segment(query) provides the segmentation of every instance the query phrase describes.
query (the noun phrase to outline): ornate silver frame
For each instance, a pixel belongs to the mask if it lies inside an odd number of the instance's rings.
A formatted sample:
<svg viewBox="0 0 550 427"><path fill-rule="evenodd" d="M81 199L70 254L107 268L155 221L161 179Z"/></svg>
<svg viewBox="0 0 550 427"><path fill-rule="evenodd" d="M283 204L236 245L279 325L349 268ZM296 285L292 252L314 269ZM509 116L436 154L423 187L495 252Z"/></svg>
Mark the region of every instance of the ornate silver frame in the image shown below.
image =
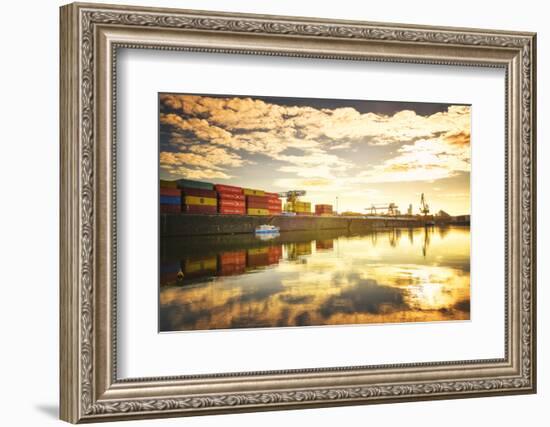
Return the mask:
<svg viewBox="0 0 550 427"><path fill-rule="evenodd" d="M536 271L535 101L536 35L531 33L417 26L274 16L236 14L90 4L73 4L61 7L61 72L60 89L61 181L60 350L61 418L71 423L266 410L528 393L536 391L535 281ZM501 359L244 373L165 378L116 379L116 161L115 151L116 53L118 47L324 58L500 67L506 70L506 177L506 258L505 357Z"/></svg>

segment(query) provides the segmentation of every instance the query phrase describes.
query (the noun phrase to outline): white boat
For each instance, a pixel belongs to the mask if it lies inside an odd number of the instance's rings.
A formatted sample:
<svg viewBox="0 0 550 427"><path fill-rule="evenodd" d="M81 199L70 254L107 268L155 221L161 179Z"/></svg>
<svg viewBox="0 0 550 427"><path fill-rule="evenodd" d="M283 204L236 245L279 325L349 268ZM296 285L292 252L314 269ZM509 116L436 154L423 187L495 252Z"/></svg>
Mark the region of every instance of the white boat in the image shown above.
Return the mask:
<svg viewBox="0 0 550 427"><path fill-rule="evenodd" d="M260 235L270 235L279 234L280 228L276 226L265 224L258 226L255 230L255 234Z"/></svg>

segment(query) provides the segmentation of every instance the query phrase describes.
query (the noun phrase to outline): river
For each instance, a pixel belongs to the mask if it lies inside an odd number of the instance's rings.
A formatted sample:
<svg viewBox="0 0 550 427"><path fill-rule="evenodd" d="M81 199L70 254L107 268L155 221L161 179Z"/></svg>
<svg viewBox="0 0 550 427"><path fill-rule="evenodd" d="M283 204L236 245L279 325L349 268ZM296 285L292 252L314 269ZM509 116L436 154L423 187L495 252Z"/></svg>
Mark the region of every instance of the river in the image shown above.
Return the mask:
<svg viewBox="0 0 550 427"><path fill-rule="evenodd" d="M159 324L161 332L218 329L414 322L468 320L470 316L470 228L466 226L392 229L353 235L341 230L318 232L288 232L269 240L261 240L253 235L207 236L162 239L160 257Z"/></svg>

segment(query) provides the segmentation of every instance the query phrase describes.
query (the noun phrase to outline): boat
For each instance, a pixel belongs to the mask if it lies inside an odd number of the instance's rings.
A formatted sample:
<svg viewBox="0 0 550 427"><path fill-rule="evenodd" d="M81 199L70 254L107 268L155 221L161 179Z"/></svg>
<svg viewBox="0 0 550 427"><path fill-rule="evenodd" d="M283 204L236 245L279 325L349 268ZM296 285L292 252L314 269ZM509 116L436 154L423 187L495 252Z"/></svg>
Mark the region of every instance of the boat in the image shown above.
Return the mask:
<svg viewBox="0 0 550 427"><path fill-rule="evenodd" d="M257 235L272 235L279 234L280 230L280 228L276 226L267 224L263 224L257 227L256 226L255 233Z"/></svg>

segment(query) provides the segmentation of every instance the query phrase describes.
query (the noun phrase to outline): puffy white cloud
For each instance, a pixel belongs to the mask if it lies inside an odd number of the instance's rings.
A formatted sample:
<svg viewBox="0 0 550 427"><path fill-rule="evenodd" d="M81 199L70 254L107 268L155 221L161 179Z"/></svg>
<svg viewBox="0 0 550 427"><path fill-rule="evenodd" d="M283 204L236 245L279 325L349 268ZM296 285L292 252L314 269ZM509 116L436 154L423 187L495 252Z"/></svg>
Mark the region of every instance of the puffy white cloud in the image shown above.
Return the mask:
<svg viewBox="0 0 550 427"><path fill-rule="evenodd" d="M429 181L433 181L454 176L460 172L470 172L470 156L469 133L465 131L458 134L454 134L450 137L446 137L418 140L411 144L403 145L398 151L397 155L370 169L362 172L356 178L357 182L375 183L380 182Z"/></svg>
<svg viewBox="0 0 550 427"><path fill-rule="evenodd" d="M392 115L361 113L353 108L319 109L308 106L285 106L245 97L220 98L191 95L161 95L162 111L160 118L162 129L170 132L169 142L183 151L181 155L167 154L161 155L161 166L168 168L191 166L229 174L230 169L242 166L245 158L250 155L264 155L283 164L277 171L302 179L317 180L345 179L350 183L413 181L431 181L452 176L462 171L469 171L470 145L470 106L450 106L447 111L424 116L409 110L400 111ZM340 156L347 150L354 150L362 144L400 148L385 151L385 159L367 170ZM299 149L301 154L288 154L288 149ZM218 153L213 147L221 148Z"/></svg>

